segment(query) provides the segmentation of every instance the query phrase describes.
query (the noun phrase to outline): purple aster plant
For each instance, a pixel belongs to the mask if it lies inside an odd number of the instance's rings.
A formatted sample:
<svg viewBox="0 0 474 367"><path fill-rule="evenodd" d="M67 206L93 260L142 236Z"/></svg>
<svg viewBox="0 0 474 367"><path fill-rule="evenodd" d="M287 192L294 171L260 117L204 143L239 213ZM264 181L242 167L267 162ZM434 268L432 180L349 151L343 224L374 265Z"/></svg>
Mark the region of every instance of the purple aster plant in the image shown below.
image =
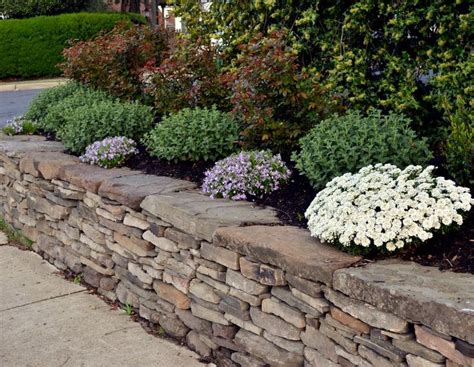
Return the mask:
<svg viewBox="0 0 474 367"><path fill-rule="evenodd" d="M79 158L82 162L100 166L106 168L111 168L121 166L131 156L138 153L135 141L126 137L120 136L116 137L110 137L103 139L105 140L95 142L87 147L85 153L81 156Z"/></svg>
<svg viewBox="0 0 474 367"><path fill-rule="evenodd" d="M279 155L274 155L269 151L242 151L217 162L214 167L205 172L205 178L203 183L202 190L213 198L226 198L234 200L246 200L248 196L261 197L266 194L270 194L288 181L291 173Z"/></svg>
<svg viewBox="0 0 474 367"><path fill-rule="evenodd" d="M24 119L22 116L17 116L7 121L6 125L2 129L5 134L10 135L18 135L22 134L29 135L36 133L38 126L34 121Z"/></svg>

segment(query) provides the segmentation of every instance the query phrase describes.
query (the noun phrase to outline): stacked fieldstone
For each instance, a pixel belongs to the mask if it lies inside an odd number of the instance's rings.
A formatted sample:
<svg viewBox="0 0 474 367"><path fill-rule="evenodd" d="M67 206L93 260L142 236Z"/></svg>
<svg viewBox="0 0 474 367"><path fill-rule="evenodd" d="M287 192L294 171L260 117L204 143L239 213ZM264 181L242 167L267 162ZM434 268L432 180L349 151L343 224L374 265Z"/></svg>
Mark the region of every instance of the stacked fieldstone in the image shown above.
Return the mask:
<svg viewBox="0 0 474 367"><path fill-rule="evenodd" d="M474 314L473 277L466 274L451 274L410 263L378 263L354 268L360 260L319 243L304 230L279 225L273 210L253 207L250 203L212 200L200 194L190 182L147 175L124 169L105 170L79 163L76 158L63 154L60 144L33 138L2 138L0 142L0 215L35 241L33 249L59 268L83 275L83 279L110 300L132 305L142 317L159 326L169 335L186 341L189 347L203 356L213 357L222 366L435 366L474 366Z"/></svg>

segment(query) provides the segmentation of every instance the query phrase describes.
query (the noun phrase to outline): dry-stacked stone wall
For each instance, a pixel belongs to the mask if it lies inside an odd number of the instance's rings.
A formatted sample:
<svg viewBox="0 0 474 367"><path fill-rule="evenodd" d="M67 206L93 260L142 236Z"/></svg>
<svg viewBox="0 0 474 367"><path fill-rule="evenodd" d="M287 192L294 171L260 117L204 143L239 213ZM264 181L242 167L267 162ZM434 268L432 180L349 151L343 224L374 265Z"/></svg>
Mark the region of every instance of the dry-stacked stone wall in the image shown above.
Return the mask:
<svg viewBox="0 0 474 367"><path fill-rule="evenodd" d="M34 241L34 250L59 268L83 275L83 279L110 300L134 306L142 317L159 326L169 335L186 341L188 346L203 356L212 356L221 366L408 366L412 367L459 366L474 366L474 279L468 274L441 273L436 269L405 262L362 263L360 258L351 256L321 244L302 229L280 225L273 209L258 208L249 203L212 200L201 194L192 183L169 178L152 176L124 169L107 170L79 163L77 158L64 154L61 144L34 137L0 137L0 215Z"/></svg>

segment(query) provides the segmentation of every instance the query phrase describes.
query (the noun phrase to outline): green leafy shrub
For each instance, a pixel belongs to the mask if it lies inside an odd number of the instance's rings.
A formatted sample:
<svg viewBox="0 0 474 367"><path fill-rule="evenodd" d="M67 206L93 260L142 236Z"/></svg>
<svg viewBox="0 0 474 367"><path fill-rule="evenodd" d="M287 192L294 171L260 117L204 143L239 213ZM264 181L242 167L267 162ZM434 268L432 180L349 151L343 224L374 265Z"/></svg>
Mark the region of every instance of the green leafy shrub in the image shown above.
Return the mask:
<svg viewBox="0 0 474 367"><path fill-rule="evenodd" d="M74 93L56 102L57 103L52 102L47 109L45 117L39 121L39 125L44 130L55 134L65 125L67 116L79 107L93 105L95 102L112 100L113 98L108 95L104 92L94 90L89 88L79 87Z"/></svg>
<svg viewBox="0 0 474 367"><path fill-rule="evenodd" d="M449 131L449 135L447 140L445 149L446 161L446 167L450 173L459 184L467 186L474 187L474 125L473 116L466 113L459 112L452 121Z"/></svg>
<svg viewBox="0 0 474 367"><path fill-rule="evenodd" d="M57 136L72 153L78 154L83 152L87 146L98 140L113 136L122 136L133 139L137 141L141 139L146 132L151 128L153 121L153 113L149 107L136 103L123 102L108 99L110 100L95 101L89 104L80 106L67 112L64 116L65 124L58 129Z"/></svg>
<svg viewBox="0 0 474 367"><path fill-rule="evenodd" d="M184 161L215 160L226 156L235 151L239 135L239 127L231 115L219 111L214 107L211 109L202 108L191 109L187 108L166 117L145 137L144 142L148 149L151 155L167 160Z"/></svg>
<svg viewBox="0 0 474 367"><path fill-rule="evenodd" d="M142 85L141 76L144 68L160 62L162 52L167 46L166 34L159 28L154 29L144 25L130 27L126 24L118 24L112 31L102 34L94 39L74 42L71 46L63 51L65 61L61 66L65 76L71 78L91 87L106 91L112 95L126 99L136 99L142 92Z"/></svg>
<svg viewBox="0 0 474 367"><path fill-rule="evenodd" d="M0 12L12 18L24 18L42 15L55 15L63 13L76 12L83 9L88 1L86 0L0 0Z"/></svg>
<svg viewBox="0 0 474 367"><path fill-rule="evenodd" d="M63 61L62 51L71 39L80 40L90 39L101 31L112 29L117 22L122 20L130 24L130 20L137 16L132 15L115 13L77 13L75 14L66 14L55 16L44 16L27 19L10 19L0 21L0 78L13 77L26 78L44 76L56 76L61 74L60 69L56 66Z"/></svg>
<svg viewBox="0 0 474 367"><path fill-rule="evenodd" d="M432 156L427 146L426 139L418 139L413 131L409 126L410 120L402 115L393 113L383 116L380 111L376 110L370 112L366 117L357 112L352 111L342 116L335 116L324 121L315 127L304 137L300 141L301 151L293 154L293 159L296 163L296 167L307 177L315 188L320 189L332 179L345 173L354 173L361 168L373 164L380 163L384 164L389 163L403 168L411 164L425 164Z"/></svg>
<svg viewBox="0 0 474 367"><path fill-rule="evenodd" d="M47 115L48 109L51 105L55 104L61 101L65 98L73 94L82 88L78 83L70 82L63 85L47 89L43 91L34 97L29 106L27 111L23 117L30 120L37 121L40 125L44 119Z"/></svg>

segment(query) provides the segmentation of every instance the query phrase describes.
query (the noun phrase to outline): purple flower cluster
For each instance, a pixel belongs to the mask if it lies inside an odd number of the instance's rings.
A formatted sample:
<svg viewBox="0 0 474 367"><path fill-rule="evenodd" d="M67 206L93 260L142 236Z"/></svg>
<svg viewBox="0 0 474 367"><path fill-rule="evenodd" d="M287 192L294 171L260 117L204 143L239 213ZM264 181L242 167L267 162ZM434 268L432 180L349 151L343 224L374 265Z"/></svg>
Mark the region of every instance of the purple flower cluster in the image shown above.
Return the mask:
<svg viewBox="0 0 474 367"><path fill-rule="evenodd" d="M226 198L234 200L246 200L248 195L256 197L261 197L276 190L289 179L291 172L282 160L280 155L274 155L269 151L251 151L247 152L243 152L235 154L217 162L214 167L206 171L202 189L206 193L210 194L212 198Z"/></svg>
<svg viewBox="0 0 474 367"><path fill-rule="evenodd" d="M8 120L6 124L2 129L5 134L9 135L30 134L34 134L38 128L36 123L30 120L26 120L21 116L17 116L12 119Z"/></svg>
<svg viewBox="0 0 474 367"><path fill-rule="evenodd" d="M23 129L23 120L22 116L17 116L12 119L8 120L5 126L6 128L11 129L12 133L13 131L15 135L20 134L22 133Z"/></svg>
<svg viewBox="0 0 474 367"><path fill-rule="evenodd" d="M139 153L138 152L135 141L126 137L121 136L117 137L110 137L103 139L105 140L95 142L87 147L85 153L79 158L82 162L100 166L106 168L111 168L121 166L129 156Z"/></svg>

